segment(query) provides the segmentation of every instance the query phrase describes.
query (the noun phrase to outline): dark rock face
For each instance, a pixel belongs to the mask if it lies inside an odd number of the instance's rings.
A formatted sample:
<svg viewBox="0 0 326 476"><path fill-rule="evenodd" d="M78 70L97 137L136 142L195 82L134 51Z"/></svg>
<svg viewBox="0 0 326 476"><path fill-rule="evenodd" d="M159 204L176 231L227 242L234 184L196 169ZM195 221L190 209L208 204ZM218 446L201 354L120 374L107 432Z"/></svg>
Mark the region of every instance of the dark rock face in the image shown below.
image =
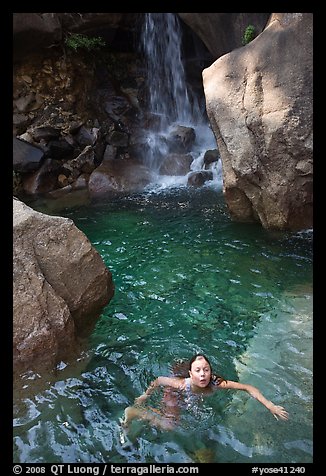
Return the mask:
<svg viewBox="0 0 326 476"><path fill-rule="evenodd" d="M242 37L248 25L253 25L257 36L263 30L270 16L270 13L177 13L180 17L201 39L215 59L233 50L242 46Z"/></svg>
<svg viewBox="0 0 326 476"><path fill-rule="evenodd" d="M127 35L134 27L137 16L135 13L13 13L13 47L15 60L23 60L26 55L31 54L38 53L43 50L56 46L63 40L64 32L69 32L85 34L93 36L102 36L109 44L114 42L118 36L118 41L124 42L123 32ZM131 35L128 40L132 41Z"/></svg>
<svg viewBox="0 0 326 476"><path fill-rule="evenodd" d="M62 28L58 17L56 13L13 13L13 46L14 56L22 59L25 55L41 48L45 48L49 47L53 44L57 44L62 38Z"/></svg>

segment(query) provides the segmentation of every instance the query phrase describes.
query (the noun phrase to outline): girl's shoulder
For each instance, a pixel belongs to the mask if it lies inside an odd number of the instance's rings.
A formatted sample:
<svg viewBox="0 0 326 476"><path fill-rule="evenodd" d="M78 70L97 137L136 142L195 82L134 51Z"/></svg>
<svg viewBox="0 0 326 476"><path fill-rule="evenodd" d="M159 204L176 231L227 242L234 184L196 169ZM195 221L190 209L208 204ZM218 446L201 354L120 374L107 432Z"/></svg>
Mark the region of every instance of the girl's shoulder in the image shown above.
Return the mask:
<svg viewBox="0 0 326 476"><path fill-rule="evenodd" d="M211 386L216 387L220 386L221 387L226 386L224 385L228 382L223 377L214 374L213 376L212 374L211 385Z"/></svg>

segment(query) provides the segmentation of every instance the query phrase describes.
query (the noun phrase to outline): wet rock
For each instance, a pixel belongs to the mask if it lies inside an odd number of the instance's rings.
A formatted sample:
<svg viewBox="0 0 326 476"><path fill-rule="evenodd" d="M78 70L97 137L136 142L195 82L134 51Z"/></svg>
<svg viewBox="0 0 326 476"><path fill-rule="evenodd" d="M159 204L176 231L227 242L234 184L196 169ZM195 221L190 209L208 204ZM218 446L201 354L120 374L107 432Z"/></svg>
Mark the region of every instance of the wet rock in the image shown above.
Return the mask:
<svg viewBox="0 0 326 476"><path fill-rule="evenodd" d="M23 173L32 171L38 169L44 156L43 150L29 143L14 137L13 140L13 167L16 172L21 172Z"/></svg>

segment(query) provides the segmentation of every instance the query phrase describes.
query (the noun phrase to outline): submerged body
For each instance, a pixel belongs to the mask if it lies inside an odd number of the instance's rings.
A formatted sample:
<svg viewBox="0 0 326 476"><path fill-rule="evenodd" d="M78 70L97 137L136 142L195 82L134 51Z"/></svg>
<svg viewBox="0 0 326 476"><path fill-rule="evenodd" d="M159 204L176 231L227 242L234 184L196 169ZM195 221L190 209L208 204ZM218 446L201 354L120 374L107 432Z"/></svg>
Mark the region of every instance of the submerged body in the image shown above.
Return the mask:
<svg viewBox="0 0 326 476"><path fill-rule="evenodd" d="M125 415L124 426L127 426L133 419L138 418L149 421L156 426L166 429L172 429L178 419L180 410L180 397L188 395L208 395L218 390L223 389L243 390L265 406L274 416L277 420L279 419L288 420L288 412L281 406L277 405L265 398L263 394L255 387L251 385L228 380L213 374L210 362L204 355L199 354L194 356L190 361L189 368L189 377L170 377L160 376L152 382L144 394L135 399L134 405L125 409ZM151 407L145 408L143 405L147 399L157 387L164 387L163 404L163 411L161 412Z"/></svg>

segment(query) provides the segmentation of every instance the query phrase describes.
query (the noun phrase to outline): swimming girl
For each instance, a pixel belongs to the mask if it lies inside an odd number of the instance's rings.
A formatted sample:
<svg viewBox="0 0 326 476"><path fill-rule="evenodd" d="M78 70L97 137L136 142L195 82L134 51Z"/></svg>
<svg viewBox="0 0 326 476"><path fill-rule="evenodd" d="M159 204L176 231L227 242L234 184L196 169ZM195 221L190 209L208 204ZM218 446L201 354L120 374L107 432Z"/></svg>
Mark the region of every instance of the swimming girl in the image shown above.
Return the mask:
<svg viewBox="0 0 326 476"><path fill-rule="evenodd" d="M257 388L251 385L228 380L213 374L211 365L207 357L202 354L196 354L191 359L189 364L188 377L175 376L171 377L160 376L153 381L147 389L144 394L135 399L134 405L126 408L123 426L126 428L133 419L138 418L149 421L153 424L164 429L172 429L179 414L179 404L180 396L187 394L202 395L212 394L216 390L224 389L243 390L261 403L272 413L276 420L280 419L284 420L288 420L288 412L281 406L277 405L265 398ZM165 407L164 411L162 412L150 407L144 409L143 405L146 400L157 387L164 387L164 392L163 403Z"/></svg>

